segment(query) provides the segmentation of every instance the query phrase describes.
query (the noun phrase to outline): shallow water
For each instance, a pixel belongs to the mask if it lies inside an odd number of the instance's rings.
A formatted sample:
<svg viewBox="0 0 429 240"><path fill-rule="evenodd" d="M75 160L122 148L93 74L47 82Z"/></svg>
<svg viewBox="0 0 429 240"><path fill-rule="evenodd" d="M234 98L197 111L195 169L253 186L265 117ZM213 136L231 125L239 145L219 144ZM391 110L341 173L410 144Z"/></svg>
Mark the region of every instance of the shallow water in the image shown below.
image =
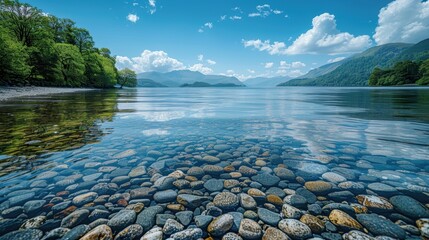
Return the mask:
<svg viewBox="0 0 429 240"><path fill-rule="evenodd" d="M289 88L267 89L164 88L159 89L148 89L88 92L24 98L0 103L0 201L2 210L9 208L8 199L19 194L34 192L34 196L28 199L52 199L52 195L67 189L70 193L88 190L94 185L89 184L87 189L78 187L85 176L94 176L93 183L108 182L119 176L126 176L136 166L145 166L149 172L135 181L120 182L118 193L126 193L151 179L151 169L165 175L177 169L185 171L194 165L205 165L199 162L199 156L214 155L224 152L231 155L217 165L224 167L238 160L254 164L256 159L262 159L265 164L253 167L259 171L270 173L280 162L297 172L304 171L301 162L317 163L341 173L341 168L352 169L356 175L373 176L361 182L385 180L398 189L419 189L419 193L427 194L429 179L429 88ZM175 160L172 164L159 169L152 164L157 160ZM306 180L323 179L319 175L309 176L305 173L301 176ZM214 145L229 145L227 150L213 150ZM268 159L280 157L281 161L275 164ZM42 215L49 215L49 210L44 210ZM151 154L152 149L160 153ZM100 167L112 167L107 170Z"/></svg>

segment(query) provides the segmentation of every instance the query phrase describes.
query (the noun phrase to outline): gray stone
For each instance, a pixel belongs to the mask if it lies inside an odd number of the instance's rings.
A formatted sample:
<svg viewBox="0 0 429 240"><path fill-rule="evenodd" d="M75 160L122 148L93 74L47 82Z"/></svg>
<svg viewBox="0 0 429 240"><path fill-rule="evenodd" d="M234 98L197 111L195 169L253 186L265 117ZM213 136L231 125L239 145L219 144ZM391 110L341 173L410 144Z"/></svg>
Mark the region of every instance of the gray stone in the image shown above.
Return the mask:
<svg viewBox="0 0 429 240"><path fill-rule="evenodd" d="M199 215L195 217L195 223L197 227L204 229L206 229L209 224L212 220L213 218L212 216L204 215Z"/></svg>
<svg viewBox="0 0 429 240"><path fill-rule="evenodd" d="M29 215L33 215L39 213L42 209L46 202L45 200L33 200L25 203L23 207L24 208L24 212Z"/></svg>
<svg viewBox="0 0 429 240"><path fill-rule="evenodd" d="M155 193L153 197L156 202L159 203L164 203L171 202L175 201L177 196L177 192L173 190L166 190L164 191L160 191Z"/></svg>
<svg viewBox="0 0 429 240"><path fill-rule="evenodd" d="M394 207L395 209L406 216L407 216L414 219L425 218L429 218L429 212L428 208L416 200L408 196L400 195L389 198L390 202Z"/></svg>
<svg viewBox="0 0 429 240"><path fill-rule="evenodd" d="M136 212L133 210L121 210L112 218L111 218L107 224L114 232L118 232L120 231L126 227L134 223L136 219Z"/></svg>
<svg viewBox="0 0 429 240"><path fill-rule="evenodd" d="M258 223L250 219L243 219L241 222L239 229L239 233L243 238L252 240L253 239L259 239L262 235L262 230Z"/></svg>
<svg viewBox="0 0 429 240"><path fill-rule="evenodd" d="M173 219L168 219L165 223L163 229L164 234L169 235L176 233L180 231L184 230L184 226L175 220Z"/></svg>
<svg viewBox="0 0 429 240"><path fill-rule="evenodd" d="M204 186L208 191L213 192L218 192L222 190L224 186L223 180L217 179L208 179L204 184Z"/></svg>
<svg viewBox="0 0 429 240"><path fill-rule="evenodd" d="M177 240L197 240L203 237L203 231L199 228L190 228L174 234L172 235L171 236L172 239Z"/></svg>
<svg viewBox="0 0 429 240"><path fill-rule="evenodd" d="M77 240L79 239L89 231L90 229L88 225L80 225L73 228L60 239L63 240Z"/></svg>
<svg viewBox="0 0 429 240"><path fill-rule="evenodd" d="M399 239L405 239L406 235L405 231L400 227L389 220L383 218L375 214L358 214L357 216L357 220L371 233L376 236L387 236Z"/></svg>
<svg viewBox="0 0 429 240"><path fill-rule="evenodd" d="M78 225L86 220L89 215L89 210L85 209L81 209L73 212L64 218L63 219L61 223L61 227L68 228L73 228L73 227Z"/></svg>
<svg viewBox="0 0 429 240"><path fill-rule="evenodd" d="M146 232L152 228L155 225L156 221L156 215L162 212L163 211L163 207L159 206L154 206L146 208L137 216L137 218L136 223L141 225L143 228L144 232Z"/></svg>
<svg viewBox="0 0 429 240"><path fill-rule="evenodd" d="M252 180L260 183L264 186L266 187L270 187L275 186L279 183L280 179L279 177L272 175L268 173L263 173L251 177Z"/></svg>
<svg viewBox="0 0 429 240"><path fill-rule="evenodd" d="M180 223L184 225L184 226L188 226L191 222L193 217L193 212L191 211L182 211L175 214L175 215Z"/></svg>
<svg viewBox="0 0 429 240"><path fill-rule="evenodd" d="M258 217L265 223L272 226L276 227L280 221L281 219L280 214L273 212L264 208L258 208L257 214L258 212Z"/></svg>
<svg viewBox="0 0 429 240"><path fill-rule="evenodd" d="M223 236L226 233L230 230L233 225L233 216L229 214L224 214L214 219L209 225L207 229L207 230L212 236L219 237Z"/></svg>
<svg viewBox="0 0 429 240"><path fill-rule="evenodd" d="M19 230L11 232L8 233L0 237L0 240L38 240L43 236L43 232L37 229L27 229L23 230Z"/></svg>
<svg viewBox="0 0 429 240"><path fill-rule="evenodd" d="M312 237L312 233L310 228L308 226L301 222L297 220L293 219L285 219L280 221L278 225L279 229L286 233L289 236L294 239L306 239Z"/></svg>
<svg viewBox="0 0 429 240"><path fill-rule="evenodd" d="M209 198L200 196L188 194L179 194L177 197L177 202L187 207L194 209L201 206L203 202L207 200Z"/></svg>
<svg viewBox="0 0 429 240"><path fill-rule="evenodd" d="M234 194L230 192L223 192L218 194L217 194L213 200L213 202L215 206L220 208L223 210L231 210L237 208L239 204L239 198Z"/></svg>
<svg viewBox="0 0 429 240"><path fill-rule="evenodd" d="M137 239L143 235L143 228L141 225L137 224L133 224L128 226L120 232L115 236L114 240L124 240Z"/></svg>

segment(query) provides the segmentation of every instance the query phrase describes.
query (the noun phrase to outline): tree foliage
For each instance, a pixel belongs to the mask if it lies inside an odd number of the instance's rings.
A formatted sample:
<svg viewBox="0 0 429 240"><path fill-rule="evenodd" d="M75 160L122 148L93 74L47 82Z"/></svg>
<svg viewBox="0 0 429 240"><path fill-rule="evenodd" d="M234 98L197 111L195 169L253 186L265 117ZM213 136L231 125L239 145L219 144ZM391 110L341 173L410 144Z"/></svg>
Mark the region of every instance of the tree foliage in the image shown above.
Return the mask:
<svg viewBox="0 0 429 240"><path fill-rule="evenodd" d="M75 26L75 22L69 19L63 19L47 14L28 4L23 4L16 0L0 0L0 77L0 85L23 85L28 84L42 86L90 87L107 88L114 87L118 80L118 71L115 66L115 57L111 56L110 50L106 48L97 49L89 31Z"/></svg>
<svg viewBox="0 0 429 240"><path fill-rule="evenodd" d="M135 72L127 68L126 68L118 72L119 77L118 78L118 83L122 89L123 86L130 87L136 87L137 85L137 77Z"/></svg>
<svg viewBox="0 0 429 240"><path fill-rule="evenodd" d="M371 86L389 86L398 85L411 84L428 85L429 83L427 80L429 76L429 60L419 63L411 61L405 61L397 62L393 67L389 69L383 70L379 68L375 68L371 74L368 83Z"/></svg>

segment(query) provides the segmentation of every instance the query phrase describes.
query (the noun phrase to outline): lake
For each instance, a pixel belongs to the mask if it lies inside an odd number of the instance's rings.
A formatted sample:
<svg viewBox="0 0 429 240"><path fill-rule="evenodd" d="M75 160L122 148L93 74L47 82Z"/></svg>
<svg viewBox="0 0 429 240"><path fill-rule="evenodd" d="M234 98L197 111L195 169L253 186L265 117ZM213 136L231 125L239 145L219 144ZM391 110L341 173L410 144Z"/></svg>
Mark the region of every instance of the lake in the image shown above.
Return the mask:
<svg viewBox="0 0 429 240"><path fill-rule="evenodd" d="M4 218L0 224L0 235L18 229L22 224L33 225L44 233L62 226L72 229L81 224L90 224L97 220L113 218L111 214L124 215L124 208L133 209L138 213L129 223L141 223L145 232L156 224L163 226L168 213L185 225L195 224L194 218L202 214L217 216L215 212L207 214L208 206L215 206L224 213L233 212L263 220L266 224L271 225L257 208L264 208L275 214L282 212L282 204L254 193L252 189L276 196L282 201L314 215L328 215L310 209L310 204L325 207L330 203L347 201L353 208L385 216L394 222L400 220L412 225L420 217L429 217L429 211L423 204L429 204L429 88L290 88L269 89L231 88L167 88L108 90L23 98L0 103L0 209ZM142 202L146 207L162 206L156 219L136 210ZM244 192L256 199L255 206L244 207L238 200L237 195ZM337 230L312 231L326 238L347 232L339 225ZM61 222L71 212L81 214L70 223ZM409 232L398 230L396 238L418 237ZM401 205L411 203L417 206L415 211L407 210ZM105 212L101 217L91 217L95 208ZM179 214L191 210L188 222ZM41 216L37 223L28 223L28 219ZM357 219L364 225L372 219ZM206 226L200 227L203 235L207 234ZM408 197L395 201L391 196ZM117 226L116 233L126 226ZM244 210L254 210L254 215Z"/></svg>

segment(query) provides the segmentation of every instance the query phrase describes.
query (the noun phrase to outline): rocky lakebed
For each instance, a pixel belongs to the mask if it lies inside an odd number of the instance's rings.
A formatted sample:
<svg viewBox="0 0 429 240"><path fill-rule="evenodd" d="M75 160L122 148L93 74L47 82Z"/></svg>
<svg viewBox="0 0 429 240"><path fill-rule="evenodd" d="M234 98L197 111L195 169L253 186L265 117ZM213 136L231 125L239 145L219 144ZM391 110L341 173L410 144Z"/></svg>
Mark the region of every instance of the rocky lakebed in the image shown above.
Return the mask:
<svg viewBox="0 0 429 240"><path fill-rule="evenodd" d="M161 239L189 240L196 239L221 239L225 240L256 239L272 240L277 239L360 239L364 240L411 239L429 238L429 200L428 175L429 165L381 156L373 156L354 146L326 146L326 156L316 159L304 158L304 150L283 139L272 138L202 137L195 142L195 136L189 136L190 141L171 140L167 137L153 136L145 140L156 142L156 146L137 147L139 142L130 140L125 146L119 140L110 149L94 146L47 156L49 164L34 166L32 172L4 180L0 192L1 199L0 240L15 239L61 239L65 240L128 239L156 240Z"/></svg>

